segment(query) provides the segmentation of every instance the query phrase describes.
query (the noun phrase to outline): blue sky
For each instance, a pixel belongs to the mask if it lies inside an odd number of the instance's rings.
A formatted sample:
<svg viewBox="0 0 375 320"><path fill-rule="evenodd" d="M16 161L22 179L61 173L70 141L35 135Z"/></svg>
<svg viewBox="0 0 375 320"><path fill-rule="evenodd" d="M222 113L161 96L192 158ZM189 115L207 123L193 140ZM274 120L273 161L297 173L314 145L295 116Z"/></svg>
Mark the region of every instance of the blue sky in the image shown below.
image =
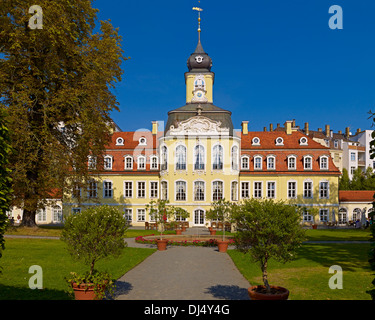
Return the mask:
<svg viewBox="0 0 375 320"><path fill-rule="evenodd" d="M352 132L361 129L374 129L368 112L375 109L375 0L346 1L342 0L267 0L257 1L235 0L231 1L215 0L167 0L163 1L143 0L136 1L114 0L96 0L93 5L100 10L99 19L104 20L110 19L122 36L125 55L132 58L123 64L124 71L123 80L117 86L115 92L122 112L113 112L112 117L123 131L135 131L143 128L150 129L152 120L167 121L167 112L185 104L185 89L184 74L187 70L186 61L197 45L197 14L191 7L198 6L203 7L201 26L202 30L201 37L203 47L213 60L212 70L215 74L214 95L214 104L231 111L234 127L240 129L242 120L249 120L249 130L260 131L271 123L275 125L295 118L297 125L303 126L308 121L311 129L323 128L327 124L336 132L350 126ZM332 15L328 11L332 5L340 5L343 10L343 30L329 29L328 22Z"/></svg>

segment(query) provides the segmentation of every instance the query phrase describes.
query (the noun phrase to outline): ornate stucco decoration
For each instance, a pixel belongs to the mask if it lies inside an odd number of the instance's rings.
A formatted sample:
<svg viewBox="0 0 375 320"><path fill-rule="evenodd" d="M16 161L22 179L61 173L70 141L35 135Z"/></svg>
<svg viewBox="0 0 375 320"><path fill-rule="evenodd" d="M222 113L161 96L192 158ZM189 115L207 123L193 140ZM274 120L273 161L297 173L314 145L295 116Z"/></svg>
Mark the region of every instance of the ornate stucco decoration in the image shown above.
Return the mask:
<svg viewBox="0 0 375 320"><path fill-rule="evenodd" d="M229 135L229 128L221 128L221 122L212 120L203 116L199 115L190 118L184 121L178 122L176 129L173 125L170 126L169 135L190 135L188 134L197 135L205 135L203 136L212 135Z"/></svg>

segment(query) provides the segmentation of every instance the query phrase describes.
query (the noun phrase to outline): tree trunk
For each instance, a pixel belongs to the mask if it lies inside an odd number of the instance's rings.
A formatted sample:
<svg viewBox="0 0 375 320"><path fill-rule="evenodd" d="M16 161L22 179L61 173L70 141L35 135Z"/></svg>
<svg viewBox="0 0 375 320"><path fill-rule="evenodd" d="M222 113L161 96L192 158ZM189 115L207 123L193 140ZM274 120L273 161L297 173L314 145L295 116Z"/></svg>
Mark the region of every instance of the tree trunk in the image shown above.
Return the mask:
<svg viewBox="0 0 375 320"><path fill-rule="evenodd" d="M37 227L35 220L36 212L37 211L31 211L24 209L23 215L21 223L21 226L28 227Z"/></svg>
<svg viewBox="0 0 375 320"><path fill-rule="evenodd" d="M272 292L271 291L268 281L267 268L268 263L267 259L265 259L262 264L262 276L263 282L266 288L267 292L268 293Z"/></svg>

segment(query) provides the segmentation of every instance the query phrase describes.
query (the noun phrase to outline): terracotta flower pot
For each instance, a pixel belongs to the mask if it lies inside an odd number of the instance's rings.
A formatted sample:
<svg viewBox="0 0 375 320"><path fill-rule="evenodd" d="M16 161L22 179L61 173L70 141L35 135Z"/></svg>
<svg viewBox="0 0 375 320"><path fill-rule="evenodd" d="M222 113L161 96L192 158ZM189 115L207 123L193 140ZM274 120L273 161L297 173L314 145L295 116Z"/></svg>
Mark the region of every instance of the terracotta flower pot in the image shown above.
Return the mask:
<svg viewBox="0 0 375 320"><path fill-rule="evenodd" d="M94 292L94 288L93 284L87 283L89 284L82 284L78 285L75 283L73 283L72 286L74 292L75 300L99 300L95 291ZM102 292L106 291L105 290L105 286L104 284L100 290Z"/></svg>
<svg viewBox="0 0 375 320"><path fill-rule="evenodd" d="M218 248L219 252L221 252L225 253L227 250L229 242L228 240L217 240Z"/></svg>
<svg viewBox="0 0 375 320"><path fill-rule="evenodd" d="M176 235L181 235L182 233L182 229L176 229Z"/></svg>
<svg viewBox="0 0 375 320"><path fill-rule="evenodd" d="M158 239L156 240L157 242L157 247L159 251L163 251L166 250L167 245L168 241L167 239Z"/></svg>
<svg viewBox="0 0 375 320"><path fill-rule="evenodd" d="M315 224L313 224L312 227L312 229L317 229L317 225Z"/></svg>
<svg viewBox="0 0 375 320"><path fill-rule="evenodd" d="M261 292L261 289L265 289L265 285L260 285L256 286L253 286L249 288L248 289L248 294L251 300L287 300L289 295L289 293L288 289L278 286L274 286L270 285L271 289L274 293L269 293Z"/></svg>
<svg viewBox="0 0 375 320"><path fill-rule="evenodd" d="M208 231L210 231L210 235L216 235L216 229L212 229L212 228Z"/></svg>

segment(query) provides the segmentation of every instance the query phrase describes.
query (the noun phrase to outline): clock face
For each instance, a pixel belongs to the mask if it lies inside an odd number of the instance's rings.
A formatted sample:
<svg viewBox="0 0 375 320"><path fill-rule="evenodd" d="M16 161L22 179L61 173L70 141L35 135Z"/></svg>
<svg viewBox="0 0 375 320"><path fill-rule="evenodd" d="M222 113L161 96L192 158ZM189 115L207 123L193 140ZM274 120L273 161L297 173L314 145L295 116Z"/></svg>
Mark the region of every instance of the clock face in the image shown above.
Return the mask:
<svg viewBox="0 0 375 320"><path fill-rule="evenodd" d="M201 63L202 62L204 58L203 57L199 55L200 56L196 56L195 59L197 63Z"/></svg>

